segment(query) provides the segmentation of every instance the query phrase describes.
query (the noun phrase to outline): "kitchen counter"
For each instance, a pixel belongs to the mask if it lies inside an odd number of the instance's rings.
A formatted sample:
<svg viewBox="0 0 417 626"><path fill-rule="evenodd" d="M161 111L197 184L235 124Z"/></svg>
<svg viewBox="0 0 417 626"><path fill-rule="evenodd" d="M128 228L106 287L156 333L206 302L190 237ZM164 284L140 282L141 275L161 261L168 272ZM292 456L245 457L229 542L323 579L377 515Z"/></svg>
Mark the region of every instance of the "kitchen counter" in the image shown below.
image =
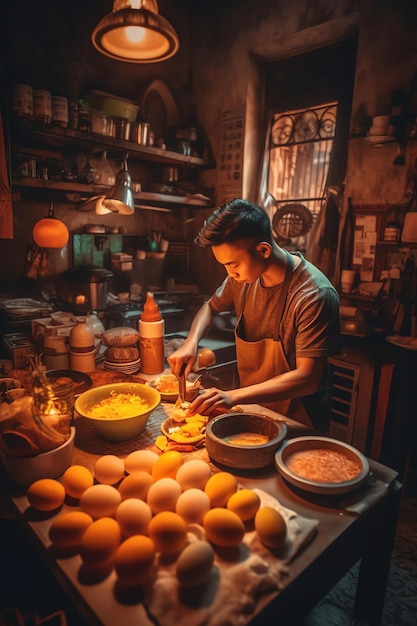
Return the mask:
<svg viewBox="0 0 417 626"><path fill-rule="evenodd" d="M379 625L393 544L401 489L396 472L370 460L370 467L379 486L378 492L369 484L341 497L318 496L290 487L273 467L253 472L233 472L242 486L260 489L294 514L301 524L314 521L315 532L309 536L309 543L293 558L280 564L287 574L279 578L279 589L253 595L253 609L242 610L239 616L241 625L262 626L279 618L279 622L300 624L303 618L353 564L361 559L355 606L355 616L371 626ZM105 580L87 585L80 581L78 573L80 562L79 556L59 557L51 548L47 535L47 529L54 516L32 516L24 491L9 484L5 489L16 510L18 520L23 530L37 546L62 587L90 626L136 626L154 626L155 622L149 615L139 598L126 602L115 596L115 573L111 573ZM136 449L153 447L156 434L160 434L160 423L172 409L172 405L162 403L153 413L146 429L139 437L129 442L107 443L95 436L82 418L75 418L76 436L73 463L81 463L92 469L97 457L107 453L123 456ZM172 588L165 601L176 603L176 622L201 626L202 607L210 606L221 591L222 576L211 591L214 595L206 606L205 597L193 592L192 599L177 595L177 587ZM287 424L289 438L304 433L306 428L283 416L257 405L246 405L243 410L262 412ZM203 458L216 472L219 468L212 463L204 448L183 451L184 459ZM239 598L239 580L229 591ZM100 380L102 373L92 376L95 384ZM242 563L251 555L241 553ZM161 617L160 625L168 623Z"/></svg>

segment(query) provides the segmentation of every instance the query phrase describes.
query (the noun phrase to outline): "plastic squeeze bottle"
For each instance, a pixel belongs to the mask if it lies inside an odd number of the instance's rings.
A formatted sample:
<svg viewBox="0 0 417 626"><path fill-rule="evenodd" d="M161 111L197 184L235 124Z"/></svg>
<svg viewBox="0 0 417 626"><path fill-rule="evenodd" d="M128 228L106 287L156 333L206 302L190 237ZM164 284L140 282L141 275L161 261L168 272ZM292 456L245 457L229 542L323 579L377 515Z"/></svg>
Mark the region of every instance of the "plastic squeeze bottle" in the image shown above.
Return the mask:
<svg viewBox="0 0 417 626"><path fill-rule="evenodd" d="M155 301L153 293L147 292L146 300L143 309L139 322L139 347L141 362L141 371L145 374L159 374L164 371L165 359L164 333L165 329L164 322L157 304Z"/></svg>

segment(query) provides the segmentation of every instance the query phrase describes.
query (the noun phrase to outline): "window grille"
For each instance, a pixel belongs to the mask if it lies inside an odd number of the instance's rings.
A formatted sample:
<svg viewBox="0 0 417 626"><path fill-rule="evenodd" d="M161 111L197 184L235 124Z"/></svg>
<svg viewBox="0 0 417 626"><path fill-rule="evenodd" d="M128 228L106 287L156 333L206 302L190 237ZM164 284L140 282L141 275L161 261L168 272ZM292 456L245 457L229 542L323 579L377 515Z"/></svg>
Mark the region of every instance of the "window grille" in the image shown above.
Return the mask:
<svg viewBox="0 0 417 626"><path fill-rule="evenodd" d="M333 102L312 108L307 108L281 113L276 113L273 117L271 129L269 153L268 191L275 199L278 209L289 203L304 205L311 213L313 220L318 214L326 194L326 184L335 133L337 110L337 102Z"/></svg>

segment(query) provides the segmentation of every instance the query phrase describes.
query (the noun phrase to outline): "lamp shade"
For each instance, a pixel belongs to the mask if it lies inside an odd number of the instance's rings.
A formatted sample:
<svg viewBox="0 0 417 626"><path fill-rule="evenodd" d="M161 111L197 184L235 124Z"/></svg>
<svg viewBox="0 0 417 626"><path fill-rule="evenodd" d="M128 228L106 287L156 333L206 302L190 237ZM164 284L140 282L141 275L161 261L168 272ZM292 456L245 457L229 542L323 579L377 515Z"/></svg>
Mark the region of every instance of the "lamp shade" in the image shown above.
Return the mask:
<svg viewBox="0 0 417 626"><path fill-rule="evenodd" d="M92 43L99 52L111 58L121 61L135 63L146 63L162 61L172 57L179 48L179 39L177 33L167 20L160 15L157 0L114 0L112 11L103 17L92 32Z"/></svg>
<svg viewBox="0 0 417 626"><path fill-rule="evenodd" d="M32 235L37 246L41 248L46 248L59 249L64 247L67 243L69 239L69 232L67 226L59 219L55 217L52 202L47 217L40 220L34 225Z"/></svg>
<svg viewBox="0 0 417 626"><path fill-rule="evenodd" d="M125 215L130 215L135 212L134 203L134 198L131 186L131 177L127 168L127 162L125 158L122 168L117 175L115 186L112 187L102 202L103 207L113 212ZM96 205L96 212L98 207Z"/></svg>

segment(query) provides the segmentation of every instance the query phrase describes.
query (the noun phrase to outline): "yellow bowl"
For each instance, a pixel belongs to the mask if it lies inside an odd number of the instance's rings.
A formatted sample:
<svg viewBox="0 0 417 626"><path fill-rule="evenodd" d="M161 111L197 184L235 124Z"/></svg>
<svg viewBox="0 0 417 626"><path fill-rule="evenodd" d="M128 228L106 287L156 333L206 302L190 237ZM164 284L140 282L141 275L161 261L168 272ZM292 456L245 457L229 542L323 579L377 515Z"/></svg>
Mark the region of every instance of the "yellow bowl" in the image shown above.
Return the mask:
<svg viewBox="0 0 417 626"><path fill-rule="evenodd" d="M160 392L146 384L127 382L118 383L108 384L89 389L77 397L74 404L75 411L81 416L92 421L95 430L98 436L105 440L114 442L128 440L134 438L144 431L150 415L159 404L161 400ZM147 402L147 406L141 411L134 415L129 415L125 417L100 417L92 416L91 412L94 406L103 401L110 400L117 394L127 394L138 396Z"/></svg>

